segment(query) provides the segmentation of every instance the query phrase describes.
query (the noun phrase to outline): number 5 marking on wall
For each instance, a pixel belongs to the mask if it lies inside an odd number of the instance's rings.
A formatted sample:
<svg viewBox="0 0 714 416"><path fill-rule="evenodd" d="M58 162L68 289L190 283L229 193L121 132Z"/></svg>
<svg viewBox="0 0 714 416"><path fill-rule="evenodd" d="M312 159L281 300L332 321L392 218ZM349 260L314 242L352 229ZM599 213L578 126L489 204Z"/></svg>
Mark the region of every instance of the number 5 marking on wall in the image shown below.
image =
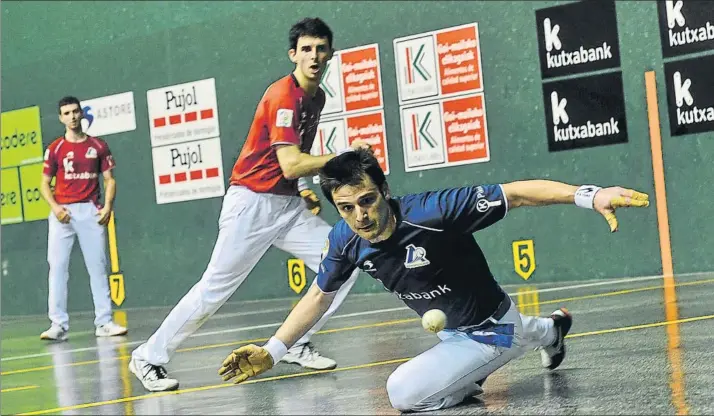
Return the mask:
<svg viewBox="0 0 714 416"><path fill-rule="evenodd" d="M521 240L512 242L514 266L515 271L519 276L525 280L529 279L535 270L536 266L533 240Z"/></svg>
<svg viewBox="0 0 714 416"><path fill-rule="evenodd" d="M120 272L117 246L115 220L114 212L112 212L107 227L110 260L112 273L109 278L111 299L117 306L121 306L125 299L125 293L124 276Z"/></svg>
<svg viewBox="0 0 714 416"><path fill-rule="evenodd" d="M306 284L306 280L305 269L304 261L300 259L289 259L287 264L288 268L288 278L290 287L298 294L303 290Z"/></svg>

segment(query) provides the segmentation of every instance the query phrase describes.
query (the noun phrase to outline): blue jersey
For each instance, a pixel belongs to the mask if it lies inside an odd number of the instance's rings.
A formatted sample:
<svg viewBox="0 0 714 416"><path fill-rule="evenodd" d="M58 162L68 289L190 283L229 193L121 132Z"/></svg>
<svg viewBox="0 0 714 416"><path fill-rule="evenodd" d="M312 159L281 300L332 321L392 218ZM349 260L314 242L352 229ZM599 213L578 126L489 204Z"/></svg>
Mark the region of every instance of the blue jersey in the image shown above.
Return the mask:
<svg viewBox="0 0 714 416"><path fill-rule="evenodd" d="M388 239L373 244L355 234L343 220L338 221L329 234L322 256L317 278L318 287L325 293L335 292L347 280L354 269L358 267L380 282L420 316L430 309L441 309L447 316L447 328L478 324L493 314L506 294L494 279L483 254L473 235L475 231L485 228L504 218L509 208L501 185L484 185L448 189L408 195L389 199L397 220L396 230Z"/></svg>

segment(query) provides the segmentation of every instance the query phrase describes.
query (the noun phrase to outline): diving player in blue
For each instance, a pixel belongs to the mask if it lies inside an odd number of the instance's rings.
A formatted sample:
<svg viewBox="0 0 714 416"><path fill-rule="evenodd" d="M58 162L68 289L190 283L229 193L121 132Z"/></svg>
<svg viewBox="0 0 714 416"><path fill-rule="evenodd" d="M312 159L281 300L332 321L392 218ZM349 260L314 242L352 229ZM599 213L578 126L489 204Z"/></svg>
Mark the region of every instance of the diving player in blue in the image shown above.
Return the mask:
<svg viewBox="0 0 714 416"><path fill-rule="evenodd" d="M296 306L273 337L264 346L247 345L233 351L224 361L219 371L225 381L235 377L238 383L270 369L303 334L307 332L329 307L336 292L357 267L379 281L420 316L430 309L441 309L447 316L446 328L437 334L442 342L396 368L387 381L387 390L392 407L404 411L428 411L450 407L483 391L481 387L486 377L510 361L533 349L540 349L544 367L555 370L565 357L564 339L572 324L572 318L565 308L560 308L547 318L521 315L512 301L495 280L473 234L503 219L509 211L519 207L558 204L570 204L595 210L605 217L612 233L618 229L615 207L648 207L648 195L619 187L604 188L588 185L579 187L548 180L517 181L500 185L486 185L454 188L396 197L392 196L384 175L372 153L366 149L346 152L328 162L320 172L320 185L325 196L337 209L343 220L336 223L326 241L318 274L309 291Z"/></svg>

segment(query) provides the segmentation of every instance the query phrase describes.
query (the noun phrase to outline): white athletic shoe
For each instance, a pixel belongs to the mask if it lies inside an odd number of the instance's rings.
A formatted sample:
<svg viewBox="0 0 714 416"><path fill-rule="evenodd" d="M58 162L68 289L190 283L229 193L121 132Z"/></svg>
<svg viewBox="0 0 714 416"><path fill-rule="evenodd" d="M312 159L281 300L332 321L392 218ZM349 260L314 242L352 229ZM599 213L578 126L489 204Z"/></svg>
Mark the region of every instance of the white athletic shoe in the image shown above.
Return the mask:
<svg viewBox="0 0 714 416"><path fill-rule="evenodd" d="M47 340L64 341L68 339L68 333L69 332L58 326L52 325L49 329L41 333L40 339Z"/></svg>
<svg viewBox="0 0 714 416"><path fill-rule="evenodd" d="M97 327L95 333L96 337L106 337L124 335L128 332L127 328L110 321L110 322L104 325Z"/></svg>
<svg viewBox="0 0 714 416"><path fill-rule="evenodd" d="M541 349L541 358L542 366L551 370L556 369L562 362L566 354L565 342L564 340L572 326L573 320L572 316L566 308L560 308L552 313L550 317L554 320L554 327L556 334L556 338L552 345L546 346Z"/></svg>
<svg viewBox="0 0 714 416"><path fill-rule="evenodd" d="M169 378L166 370L163 366L153 365L147 362L132 357L129 364L129 369L141 382L148 391L155 392L175 390L178 388L179 384L178 380Z"/></svg>
<svg viewBox="0 0 714 416"><path fill-rule="evenodd" d="M307 343L302 345L296 345L289 349L286 355L280 360L281 362L298 364L305 368L318 370L334 369L338 364L333 360L329 358L321 356L320 354L311 342Z"/></svg>

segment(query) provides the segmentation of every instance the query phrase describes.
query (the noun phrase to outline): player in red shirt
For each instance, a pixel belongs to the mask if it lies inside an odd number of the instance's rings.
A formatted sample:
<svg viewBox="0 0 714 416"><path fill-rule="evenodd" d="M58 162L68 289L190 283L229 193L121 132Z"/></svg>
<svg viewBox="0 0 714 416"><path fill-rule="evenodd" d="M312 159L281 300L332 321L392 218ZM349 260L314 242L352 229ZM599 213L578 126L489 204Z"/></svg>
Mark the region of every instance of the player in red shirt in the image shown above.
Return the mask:
<svg viewBox="0 0 714 416"><path fill-rule="evenodd" d="M164 366L182 342L193 333L230 298L269 248L274 246L304 260L309 268L317 272L323 246L332 227L316 215L320 209L318 198L302 178L316 174L321 167L336 155L313 156L309 154L316 132L320 114L325 104L325 94L319 87L320 77L333 53L331 30L321 19L309 18L294 24L289 33L290 48L288 54L295 67L293 72L270 85L258 104L253 122L241 152L234 166L218 223L219 232L210 261L201 279L179 302L148 341L133 351L129 368L149 391L164 391L178 388L178 380L169 378ZM287 352L282 361L313 369L327 369L336 367L336 362L320 355L309 340L312 334L319 330L340 305L358 277L359 271L355 270L321 319ZM354 142L350 148L370 147L363 142Z"/></svg>
<svg viewBox="0 0 714 416"><path fill-rule="evenodd" d="M106 259L106 226L111 216L116 186L112 171L115 164L107 143L98 138L89 136L82 132L81 121L83 115L79 100L74 97L64 97L59 102L59 121L66 126L65 134L51 143L45 151L43 175L40 190L43 197L51 207L52 212L48 218L48 245L49 283L48 307L51 327L40 335L43 340L66 340L69 327L69 318L67 312L67 285L69 277L69 264L72 247L77 236L89 276L95 311L95 336L113 336L127 334L127 329L113 322ZM103 207L100 201L99 176L103 178L106 195ZM54 176L56 180L54 194L49 186Z"/></svg>

